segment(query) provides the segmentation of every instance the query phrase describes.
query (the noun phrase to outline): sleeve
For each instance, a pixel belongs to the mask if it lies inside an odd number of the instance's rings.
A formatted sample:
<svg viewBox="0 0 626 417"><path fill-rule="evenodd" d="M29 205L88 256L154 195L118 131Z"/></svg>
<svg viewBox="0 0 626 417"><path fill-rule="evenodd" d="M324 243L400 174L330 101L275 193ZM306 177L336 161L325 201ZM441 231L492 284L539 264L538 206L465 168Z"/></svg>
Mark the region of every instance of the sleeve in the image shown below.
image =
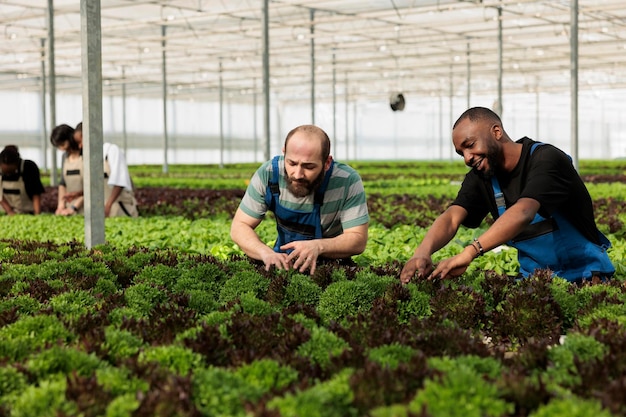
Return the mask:
<svg viewBox="0 0 626 417"><path fill-rule="evenodd" d="M532 157L529 163L529 167L526 181L520 194L520 198L531 198L536 200L540 203L542 210L549 214L551 214L568 201L570 194L578 175L568 155L551 145L544 145L538 147L533 153Z"/></svg>
<svg viewBox="0 0 626 417"><path fill-rule="evenodd" d="M240 203L239 208L244 212L253 218L260 219L264 217L268 209L265 200L267 186L271 173L271 161L268 161L259 168L252 177L244 195Z"/></svg>
<svg viewBox="0 0 626 417"><path fill-rule="evenodd" d="M350 175L348 188L344 205L345 209L341 213L341 223L344 230L353 227L368 223L370 219L367 204L366 196L362 180L358 173L355 171Z"/></svg>
<svg viewBox="0 0 626 417"><path fill-rule="evenodd" d="M105 146L106 153L105 154L110 167L110 173L108 183L111 186L120 186L128 189L132 189L132 185L129 172L124 153L117 145L109 143L108 146L108 150Z"/></svg>
<svg viewBox="0 0 626 417"><path fill-rule="evenodd" d="M482 179L471 170L465 177L455 199L451 204L460 206L467 210L468 215L462 224L466 227L473 228L479 227L486 215L490 212L489 207L490 198L487 194L486 188Z"/></svg>
<svg viewBox="0 0 626 417"><path fill-rule="evenodd" d="M39 169L35 162L28 160L24 160L24 169L23 176L25 185L25 189L27 194L31 199L35 195L40 195L44 193L45 189L41 181Z"/></svg>

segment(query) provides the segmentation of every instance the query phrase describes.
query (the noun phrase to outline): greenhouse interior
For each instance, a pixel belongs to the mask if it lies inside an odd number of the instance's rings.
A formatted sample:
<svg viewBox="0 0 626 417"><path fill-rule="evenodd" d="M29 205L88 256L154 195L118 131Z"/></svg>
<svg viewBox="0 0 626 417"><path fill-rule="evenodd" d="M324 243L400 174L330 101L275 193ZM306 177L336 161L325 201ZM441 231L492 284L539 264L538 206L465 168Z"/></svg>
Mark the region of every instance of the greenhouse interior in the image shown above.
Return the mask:
<svg viewBox="0 0 626 417"><path fill-rule="evenodd" d="M221 164L262 161L280 152L287 131L300 124L317 124L331 136L333 157L340 160L457 160L449 138L452 124L465 109L475 106L489 107L499 113L511 138L527 137L555 144L580 159L609 159L626 157L625 117L626 103L626 4L618 0L545 1L527 0L235 0L224 2L205 0L48 0L13 0L0 3L0 26L4 39L0 46L0 141L19 146L23 155L48 170L61 156L50 146L49 133L54 126L64 123L73 126L94 113L104 140L123 146L129 164Z"/></svg>

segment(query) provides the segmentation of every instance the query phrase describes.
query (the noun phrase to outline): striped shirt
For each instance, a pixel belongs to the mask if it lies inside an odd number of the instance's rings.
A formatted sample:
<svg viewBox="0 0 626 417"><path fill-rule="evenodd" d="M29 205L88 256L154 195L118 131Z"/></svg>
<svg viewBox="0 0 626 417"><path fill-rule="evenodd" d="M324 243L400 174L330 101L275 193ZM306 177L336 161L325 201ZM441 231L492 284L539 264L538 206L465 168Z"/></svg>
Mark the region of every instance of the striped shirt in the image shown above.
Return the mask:
<svg viewBox="0 0 626 417"><path fill-rule="evenodd" d="M325 238L334 237L342 234L344 230L368 223L369 217L365 193L362 181L358 173L352 168L346 164L335 162L331 176L324 197L321 213L322 233ZM254 174L239 207L244 212L250 216L259 219L263 219L268 209L265 200L268 183L272 176L272 165L271 160L264 163ZM314 193L301 198L296 197L288 191L284 168L284 157L280 156L278 163L279 170L280 204L289 209L309 212L313 211L314 199Z"/></svg>

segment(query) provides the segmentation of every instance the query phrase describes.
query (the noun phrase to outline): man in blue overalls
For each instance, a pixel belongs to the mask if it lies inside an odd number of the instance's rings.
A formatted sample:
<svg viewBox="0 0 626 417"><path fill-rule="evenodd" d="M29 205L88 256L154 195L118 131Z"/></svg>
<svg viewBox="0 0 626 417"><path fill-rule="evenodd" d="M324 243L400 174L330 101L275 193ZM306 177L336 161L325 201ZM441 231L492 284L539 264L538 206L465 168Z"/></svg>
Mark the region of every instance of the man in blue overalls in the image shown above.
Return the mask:
<svg viewBox="0 0 626 417"><path fill-rule="evenodd" d="M231 239L250 257L263 262L267 271L273 266L279 269L315 272L318 260L347 258L363 252L367 242L369 217L363 184L357 172L348 165L334 161L330 154L330 141L326 133L315 125L302 125L290 131L285 140L282 155L264 163L254 174L232 222L231 229ZM265 217L267 211L273 212L276 220L278 236L273 249L260 239L255 229Z"/></svg>
<svg viewBox="0 0 626 417"><path fill-rule="evenodd" d="M456 277L465 272L471 261L485 252L505 243L517 249L520 266L520 277L527 277L539 269L548 269L555 275L573 282L598 278L603 279L612 276L615 270L607 254L610 243L596 227L591 197L567 154L553 146L534 141L526 137L513 142L504 130L499 116L487 108L475 107L463 113L453 127L453 143L456 151L472 169L466 176L456 198L448 209L437 218L414 253L401 272L401 281L407 284L414 276L443 278ZM431 255L446 245L455 235L461 225L477 228L489 212L495 220L488 230L469 244L458 255L443 260L435 267L432 263Z"/></svg>

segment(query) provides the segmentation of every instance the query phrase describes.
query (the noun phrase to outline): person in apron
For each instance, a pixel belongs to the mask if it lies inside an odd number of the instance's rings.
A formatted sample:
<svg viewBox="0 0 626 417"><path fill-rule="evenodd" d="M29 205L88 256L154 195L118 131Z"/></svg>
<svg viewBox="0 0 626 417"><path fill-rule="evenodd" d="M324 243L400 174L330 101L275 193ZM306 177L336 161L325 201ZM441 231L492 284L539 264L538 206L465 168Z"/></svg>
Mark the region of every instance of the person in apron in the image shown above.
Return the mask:
<svg viewBox="0 0 626 417"><path fill-rule="evenodd" d="M500 117L488 108L474 107L465 111L453 126L453 143L456 151L470 168L455 199L445 212L437 218L401 272L400 281L407 284L412 278L454 278L464 273L473 259L503 244L517 248L520 270L517 278L525 278L540 270L549 270L552 274L576 283L594 279L605 280L616 272L606 252L611 243L598 229L595 222L592 201L587 189L567 154L554 146L525 137L514 142L504 131ZM452 240L461 225L472 228L479 227L488 213L495 221L486 231L468 244L461 253L441 261L435 266L432 262L432 255Z"/></svg>
<svg viewBox="0 0 626 417"><path fill-rule="evenodd" d="M21 158L17 147L13 145L7 145L0 154L0 166L1 170L0 179L0 205L7 215L22 214L34 214L36 215L41 213L41 196L45 191L41 181L39 168L35 162Z"/></svg>
<svg viewBox="0 0 626 417"><path fill-rule="evenodd" d="M74 128L66 124L61 124L53 129L51 136L51 142L54 147L64 152L62 160L61 171L61 177L58 188L58 201L55 214L65 216L79 214L84 214L84 198L83 194L84 178L84 172L82 152L78 144L74 139Z"/></svg>
<svg viewBox="0 0 626 417"><path fill-rule="evenodd" d="M104 142L103 147L104 168L105 217L115 217L119 216L128 217L138 217L139 214L136 199L134 194L132 181L125 158L124 152L116 145L108 142ZM82 122L76 126L74 133L74 139L82 149Z"/></svg>
<svg viewBox="0 0 626 417"><path fill-rule="evenodd" d="M364 251L367 241L369 217L362 180L356 171L348 165L333 160L330 154L330 141L326 133L315 125L302 125L291 130L284 141L283 154L265 162L254 174L235 214L231 226L231 238L249 257L263 262L267 271L272 267L286 270L295 269L301 272L308 270L313 275L319 260L345 260ZM255 230L268 211L273 212L277 227L277 238L272 248L260 239Z"/></svg>

